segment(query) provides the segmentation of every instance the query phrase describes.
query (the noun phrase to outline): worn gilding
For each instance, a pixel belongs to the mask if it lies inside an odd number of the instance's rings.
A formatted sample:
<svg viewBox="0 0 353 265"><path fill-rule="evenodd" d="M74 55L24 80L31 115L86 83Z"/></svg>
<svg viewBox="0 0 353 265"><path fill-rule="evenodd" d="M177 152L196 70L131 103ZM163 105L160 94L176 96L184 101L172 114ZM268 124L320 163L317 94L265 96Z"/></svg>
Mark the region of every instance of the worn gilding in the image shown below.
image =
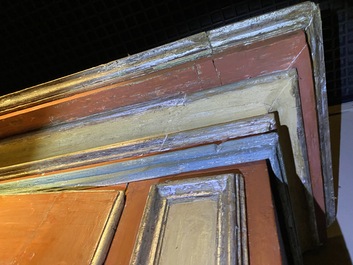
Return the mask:
<svg viewBox="0 0 353 265"><path fill-rule="evenodd" d="M75 74L4 96L0 98L0 114L12 113L27 108L39 106L44 103L60 99L84 92L88 92L100 87L140 77L187 62L212 55L233 47L246 46L253 43L299 30L303 30L306 34L310 49L315 81L316 109L318 114L321 157L325 184L326 208L328 223L333 222L335 211L333 192L328 119L327 110L325 75L322 41L322 33L319 7L313 3L307 2L295 6L260 16L211 31L199 34L144 52L131 56Z"/></svg>
<svg viewBox="0 0 353 265"><path fill-rule="evenodd" d="M230 174L204 178L188 179L168 182L152 186L145 208L135 246L131 259L130 264L201 264L248 264L248 256L246 231L245 193L243 180L241 175Z"/></svg>
<svg viewBox="0 0 353 265"><path fill-rule="evenodd" d="M229 157L237 158L233 161L252 161L269 157L276 175L280 172L278 164L283 165L282 157L278 156L277 143L271 148L258 142L248 143L248 147L256 147L254 153L248 153L238 147L233 147L232 152L240 152L236 154L222 153L222 148L240 141L236 140L214 145L200 136L203 129L207 132L216 132L208 128L221 124L229 129L228 125L239 119L247 119L272 112L278 112L280 126L287 127L290 135L288 140L292 146L296 172L308 192L308 205L311 213L312 233L318 245L315 216L315 203L312 190L308 152L307 148L309 144L319 142L318 155L321 159L317 165L322 166L325 194L322 202L321 184L316 186L321 202L320 209L326 213L328 225L334 220L335 212L331 166L331 152L330 147L320 13L317 5L307 2L289 8L264 15L208 32L202 33L141 53L5 96L0 97L0 116L17 115L29 108L36 109L52 102L61 100L85 93L92 93L102 87L146 77L152 74L187 63L191 65L195 59L205 59L217 54L221 56L225 51L235 47L240 48L299 30L306 34L308 46L304 46L313 65L314 86L316 101L311 118L318 119L318 126L313 127L319 131L319 137L310 142L310 136L305 134L296 74L292 71L254 78L189 95L183 93L172 98L130 106L107 113L103 111L99 114L74 121L66 120L62 124L48 125L38 131L1 140L0 153L3 158L0 162L2 180L20 178L15 182L2 183L0 188L3 193L45 190L52 190L70 187L84 187L84 185L102 185L155 177L170 172L180 172L230 163ZM183 156L173 158L181 160L177 163L167 160L174 155L165 152L181 148L187 148L204 143L203 150L213 158L203 156L201 149L188 149L191 153L195 151L199 158L195 157L195 161L185 161ZM113 161L117 164L58 174L57 171ZM263 132L261 125L257 129L233 133L230 138L224 133L220 141L234 139L247 133ZM199 130L189 142L181 144L180 132L185 131L186 135L195 129ZM37 174L35 179L20 179ZM249 137L248 141L256 141L261 138ZM137 158L132 161L121 161L127 158ZM287 71L293 66L289 65Z"/></svg>

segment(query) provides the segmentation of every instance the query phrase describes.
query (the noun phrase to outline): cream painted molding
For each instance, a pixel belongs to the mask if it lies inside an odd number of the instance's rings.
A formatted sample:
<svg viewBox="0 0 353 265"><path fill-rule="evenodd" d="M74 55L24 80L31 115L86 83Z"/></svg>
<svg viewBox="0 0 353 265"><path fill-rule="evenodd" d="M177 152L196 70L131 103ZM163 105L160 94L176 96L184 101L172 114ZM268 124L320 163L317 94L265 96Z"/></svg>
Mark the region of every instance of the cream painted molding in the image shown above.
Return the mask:
<svg viewBox="0 0 353 265"><path fill-rule="evenodd" d="M83 189L94 186L109 186L128 182L148 179L226 166L262 160L268 160L274 173L278 180L276 185L281 198L280 202L284 211L286 226L290 239L292 252L296 260L300 261L302 250L310 248L317 240L317 234L315 226L315 219L307 217L307 213L303 214L305 199L301 192L294 192L293 196L289 196L288 191L289 184L287 179L296 178L293 174L293 170L287 171L284 158L278 142L278 135L271 130L277 129L273 115L266 116L248 120L221 125L207 127L171 135L167 140L157 139L133 145L121 155L127 157L131 155L136 159L130 160L122 160L121 162L93 167L74 171L15 181L0 183L0 194L15 194L74 189ZM155 155L138 157L141 151L146 152L155 146L159 148L162 144L168 150L178 150L171 152L163 152ZM231 138L239 136L238 131L242 126L254 136L243 137L233 140ZM257 123L261 121L261 126L251 127L253 122ZM221 139L221 143L215 143L213 139ZM206 140L211 139L212 143L207 144ZM303 200L298 202L295 197ZM251 128L250 132L247 128Z"/></svg>
<svg viewBox="0 0 353 265"><path fill-rule="evenodd" d="M297 76L296 71L292 70L243 81L217 88L206 90L178 99L173 99L167 102L153 103L148 109L145 105L140 108L134 108L126 113L118 110L110 115L87 120L85 126L79 126L74 123L69 126L59 126L49 130L11 139L3 144L0 149L3 154L8 153L13 156L1 162L13 163L17 160L16 164L2 167L2 176L13 177L41 173L41 177L28 182L28 186L31 191L44 189L48 190L58 188L69 183L73 186L81 182L81 186L89 185L90 181L103 181L106 177L91 173L91 177L86 176L83 180L79 172L74 173L70 179L60 181L60 175L55 178L58 180L43 186L46 180L45 172L73 166L84 165L112 160L120 160L132 157L151 155L178 148L178 143L182 144L182 148L224 140L228 140L261 133L275 129L274 117L265 116L272 112L277 112L280 124L287 127L289 131L289 140L293 149L294 159L297 174L307 190L307 194L312 194L305 141L301 116L301 110L298 98ZM126 181L140 180L144 173L137 178L133 177L134 170L118 173L110 172L114 180L111 184ZM307 196L310 219L311 233L317 238L314 203L312 196ZM28 190L19 182L13 185L14 191ZM20 152L24 146L34 146L37 150L29 149L30 153ZM254 160L268 158L265 156L258 156L254 150L252 154ZM11 191L11 187L6 185L1 188ZM29 158L28 162L20 163L22 159ZM261 118L252 118L259 115L266 115ZM35 160L36 151L39 156ZM248 157L244 162L251 161ZM123 177L124 174L130 178Z"/></svg>
<svg viewBox="0 0 353 265"><path fill-rule="evenodd" d="M150 105L133 108L125 113L119 109L109 115L99 116L86 121L60 126L30 134L3 140L0 149L0 156L4 159L0 160L0 171L2 179L48 172L56 170L119 159L119 152L110 152L109 156L105 155L110 150L129 145L134 142L153 137L160 137L166 140L171 134L195 129L249 118L273 112L278 112L280 123L288 127L294 155L297 174L311 195L310 175L308 170L306 148L301 115L300 103L298 99L297 77L294 70L288 72L284 72L247 80L224 86L202 91L189 96L173 99L168 101L154 102Z"/></svg>

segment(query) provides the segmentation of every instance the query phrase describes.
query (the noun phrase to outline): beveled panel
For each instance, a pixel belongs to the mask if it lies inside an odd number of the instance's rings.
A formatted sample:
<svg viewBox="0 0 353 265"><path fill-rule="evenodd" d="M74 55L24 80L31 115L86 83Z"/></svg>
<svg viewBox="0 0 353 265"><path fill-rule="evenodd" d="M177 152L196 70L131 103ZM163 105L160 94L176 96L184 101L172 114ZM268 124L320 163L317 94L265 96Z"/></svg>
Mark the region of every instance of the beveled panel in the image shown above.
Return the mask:
<svg viewBox="0 0 353 265"><path fill-rule="evenodd" d="M152 186L147 201L130 264L241 264L248 264L244 184L241 174L227 174L210 177L178 180Z"/></svg>
<svg viewBox="0 0 353 265"><path fill-rule="evenodd" d="M211 198L207 199L183 202L182 201L170 203L168 207L167 219L164 231L162 244L160 252L160 256L158 264L165 265L192 264L200 264L211 265L216 264L216 255L214 255L216 247L217 229L217 204L215 200Z"/></svg>

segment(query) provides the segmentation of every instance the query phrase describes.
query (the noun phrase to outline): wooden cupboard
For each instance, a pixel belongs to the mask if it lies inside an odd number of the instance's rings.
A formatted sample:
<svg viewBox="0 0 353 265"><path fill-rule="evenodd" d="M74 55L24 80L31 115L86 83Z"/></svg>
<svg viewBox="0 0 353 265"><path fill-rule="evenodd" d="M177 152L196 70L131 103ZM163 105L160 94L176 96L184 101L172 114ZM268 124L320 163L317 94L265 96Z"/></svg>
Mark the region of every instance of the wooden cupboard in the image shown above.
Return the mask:
<svg viewBox="0 0 353 265"><path fill-rule="evenodd" d="M247 226L241 231L246 231L245 242L243 241L238 244L234 244L234 249L239 251L239 247L243 248L234 256L238 258L238 264L286 264L285 248L281 239L279 226L277 224L276 216L267 169L267 165L265 161L252 162L254 163L237 165L225 168L219 168L202 172L197 172L189 173L178 176L148 180L133 183L129 188L131 189L127 196L127 203L131 200L130 208L127 207L123 214L106 260L106 264L128 264L134 249L137 235L150 188L154 184L167 182L173 180L187 179L202 178L209 176L214 179L215 174L226 173L239 174L244 177L245 188L245 193L244 206L246 203L246 214L243 221ZM234 262L229 262L225 259L210 263L211 264L234 264ZM203 253L201 249L196 248L191 250L202 257ZM188 260L182 264L203 264L193 261ZM148 264L143 262L147 260L142 259L138 264ZM158 253L152 258L159 259ZM270 229L263 229L264 224ZM218 256L213 252L210 253L216 257ZM177 258L174 262L181 263ZM174 246L175 242L171 245Z"/></svg>
<svg viewBox="0 0 353 265"><path fill-rule="evenodd" d="M286 256L272 196L266 160L251 163L236 165L230 167L189 173L181 175L134 182L116 187L106 187L102 189L96 189L56 191L51 192L1 196L1 206L6 209L0 214L0 264L103 264L130 264L150 264L149 259L162 265L164 257L166 264L247 264L286 264ZM165 251L152 251L150 234L151 230L158 234L157 227L153 225L142 229L143 212L146 211L153 185L163 185L168 191L176 180L189 186L179 196L180 203L175 203L175 194L170 195L173 200L170 205L182 205L174 216L171 210L163 210L165 217L162 222L174 221L156 237L163 243ZM175 234L185 235L177 243L173 241ZM223 207L210 207L213 202L218 202ZM176 230L169 233L169 241L165 239L173 226ZM150 219L155 219L155 212L151 211ZM191 245L199 241L195 246L185 245L189 240ZM156 202L149 201L151 206L155 208ZM185 205L186 194L189 198ZM190 213L190 206L195 208ZM218 190L222 196L217 196ZM174 246L179 245L180 250Z"/></svg>
<svg viewBox="0 0 353 265"><path fill-rule="evenodd" d="M268 192L275 194L276 215L281 215L282 229L280 238L286 238L286 255L278 254L282 259L285 255L292 263L301 264L301 252L320 245L325 240L326 226L333 222L335 215L327 109L320 12L315 4L308 2L296 6L199 34L138 54L21 91L0 98L1 153L0 170L1 175L0 190L2 196L25 196L20 194L50 193L75 189L85 190L100 187L109 187L121 184L127 185L126 196L138 181L153 182L160 178L265 160L270 171L272 187ZM257 259L251 256L252 247L249 240L250 264ZM277 231L278 225L263 228ZM116 254L109 253L107 262ZM254 211L247 206L245 211Z"/></svg>

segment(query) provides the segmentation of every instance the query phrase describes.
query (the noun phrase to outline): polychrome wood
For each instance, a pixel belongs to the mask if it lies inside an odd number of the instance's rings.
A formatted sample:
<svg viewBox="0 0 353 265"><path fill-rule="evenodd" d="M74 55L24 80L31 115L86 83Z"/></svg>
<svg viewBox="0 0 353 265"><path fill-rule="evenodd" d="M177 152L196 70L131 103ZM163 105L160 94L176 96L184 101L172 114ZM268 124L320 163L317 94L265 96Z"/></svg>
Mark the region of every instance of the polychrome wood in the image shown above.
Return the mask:
<svg viewBox="0 0 353 265"><path fill-rule="evenodd" d="M329 134L320 13L317 5L307 2L299 5L211 31L195 35L176 42L21 91L0 98L0 132L2 139L0 143L2 186L5 193L44 190L51 190L88 185L106 185L127 179L126 174L130 174L129 179L133 181L159 175L150 171L158 159L168 158L172 151L193 146L190 142L184 145L174 141L170 136L207 126L212 126L278 110L280 124L278 128L281 142L286 139L292 144L285 149L293 150L293 154L272 161L283 161L278 163L290 168L288 161L294 158L294 168L288 171L295 171L307 191L309 214L314 244L318 245L324 240L325 218L330 225L335 217L335 205L332 179ZM284 71L293 78L290 90L262 90L255 82ZM242 90L226 91L235 88L240 84L247 84L258 89L248 97L247 104L236 101L226 93L239 96ZM255 158L269 157L266 147L256 142L250 146L257 146ZM238 161L254 160L240 151ZM194 143L213 145L204 138ZM170 150L162 149L168 141L172 142ZM214 161L206 160L210 165L218 160L217 156L211 156ZM284 126L288 126L289 138L282 138L286 134ZM289 112L285 107L288 99L292 108ZM136 165L136 171L128 167L128 163ZM144 166L148 173L144 176L140 171ZM246 104L243 113L237 112ZM67 172L75 169L81 169L76 172ZM219 92L225 90L222 98ZM211 139L217 143L223 140ZM173 111L169 115L165 115L169 110ZM220 145L214 144L217 151ZM145 142L150 145L145 149ZM176 172L172 165L171 172ZM274 169L278 177L278 169Z"/></svg>
<svg viewBox="0 0 353 265"><path fill-rule="evenodd" d="M0 195L1 210L0 217L0 263L7 264L102 264L105 259L124 204L124 191L103 190L99 191L72 191L14 195Z"/></svg>
<svg viewBox="0 0 353 265"><path fill-rule="evenodd" d="M147 201L130 264L241 264L248 264L247 238L244 183L241 175L230 174L210 177L188 179L172 181L152 186Z"/></svg>

